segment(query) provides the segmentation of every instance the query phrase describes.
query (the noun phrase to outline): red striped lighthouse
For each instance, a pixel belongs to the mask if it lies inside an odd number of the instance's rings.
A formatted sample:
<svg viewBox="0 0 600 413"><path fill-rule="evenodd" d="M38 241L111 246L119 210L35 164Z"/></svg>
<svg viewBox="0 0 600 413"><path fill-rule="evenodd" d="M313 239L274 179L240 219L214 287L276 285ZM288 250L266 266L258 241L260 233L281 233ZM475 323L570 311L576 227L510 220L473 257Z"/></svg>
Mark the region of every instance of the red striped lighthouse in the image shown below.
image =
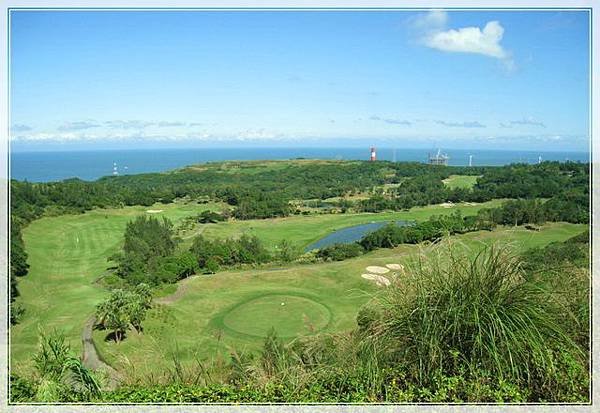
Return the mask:
<svg viewBox="0 0 600 413"><path fill-rule="evenodd" d="M370 150L370 161L375 161L376 159L376 152L375 147L371 147Z"/></svg>

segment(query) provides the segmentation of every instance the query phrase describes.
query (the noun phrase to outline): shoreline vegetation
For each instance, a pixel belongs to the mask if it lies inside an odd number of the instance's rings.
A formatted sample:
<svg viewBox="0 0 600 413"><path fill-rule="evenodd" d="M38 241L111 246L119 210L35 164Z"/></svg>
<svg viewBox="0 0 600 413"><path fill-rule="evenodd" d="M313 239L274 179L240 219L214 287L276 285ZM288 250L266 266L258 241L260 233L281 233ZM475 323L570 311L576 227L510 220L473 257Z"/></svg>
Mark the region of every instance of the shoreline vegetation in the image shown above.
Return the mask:
<svg viewBox="0 0 600 413"><path fill-rule="evenodd" d="M221 162L164 173L106 177L90 183L74 179L51 183L11 182L11 400L15 402L50 401L137 402L430 402L438 401L541 402L547 401L584 402L589 401L589 234L589 164L546 162L536 165L514 164L501 167L442 167L411 162L301 161ZM412 226L385 225L357 241L304 252L304 247L336 230L359 224L410 219ZM80 344L71 347L92 315L96 317L91 337L101 359L120 376L119 383L78 359ZM155 365L143 362L138 353L155 354ZM364 277L365 268L386 270L372 278ZM46 332L37 334L34 325L47 324Z"/></svg>

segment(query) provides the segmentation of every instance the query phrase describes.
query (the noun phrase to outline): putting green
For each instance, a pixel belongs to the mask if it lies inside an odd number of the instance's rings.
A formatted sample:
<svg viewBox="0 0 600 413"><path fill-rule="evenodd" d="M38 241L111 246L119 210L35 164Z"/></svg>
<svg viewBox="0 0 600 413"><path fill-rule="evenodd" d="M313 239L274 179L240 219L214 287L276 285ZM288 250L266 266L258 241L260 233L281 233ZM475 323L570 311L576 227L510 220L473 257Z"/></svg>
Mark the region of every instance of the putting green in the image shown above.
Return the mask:
<svg viewBox="0 0 600 413"><path fill-rule="evenodd" d="M291 293L265 294L239 303L231 308L223 315L220 323L226 331L253 337L265 337L273 327L280 337L290 337L317 332L325 328L329 324L331 317L330 310L323 304L308 296Z"/></svg>

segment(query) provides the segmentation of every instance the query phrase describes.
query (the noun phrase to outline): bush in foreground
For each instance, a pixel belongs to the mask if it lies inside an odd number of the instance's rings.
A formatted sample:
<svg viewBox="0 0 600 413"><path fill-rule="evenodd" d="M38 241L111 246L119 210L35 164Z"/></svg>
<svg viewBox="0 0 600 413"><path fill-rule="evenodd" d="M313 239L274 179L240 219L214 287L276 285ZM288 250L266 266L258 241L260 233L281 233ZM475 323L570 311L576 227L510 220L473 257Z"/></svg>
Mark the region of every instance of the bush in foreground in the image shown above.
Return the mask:
<svg viewBox="0 0 600 413"><path fill-rule="evenodd" d="M569 336L565 327L572 322L553 292L546 289L544 284L527 278L522 269L522 261L508 249L495 246L486 247L473 258L460 246L449 244L447 249L437 249L437 255L415 263L408 277L395 285L383 299L383 315L370 331L385 352L387 361L403 364L410 379L421 385L430 385L433 378L478 373L516 384L531 391L533 399L561 399L565 389L574 386L570 391L586 392L584 353Z"/></svg>

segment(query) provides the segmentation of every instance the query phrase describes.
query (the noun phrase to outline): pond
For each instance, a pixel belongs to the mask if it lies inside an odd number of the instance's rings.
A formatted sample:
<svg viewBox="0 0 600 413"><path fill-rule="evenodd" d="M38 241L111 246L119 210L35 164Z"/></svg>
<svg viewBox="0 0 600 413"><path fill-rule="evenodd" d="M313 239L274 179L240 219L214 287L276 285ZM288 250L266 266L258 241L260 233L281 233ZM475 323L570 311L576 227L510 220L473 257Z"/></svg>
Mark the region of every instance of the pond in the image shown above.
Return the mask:
<svg viewBox="0 0 600 413"><path fill-rule="evenodd" d="M346 244L352 243L360 240L368 234L388 224L391 221L384 221L382 222L375 222L348 227L340 229L309 245L305 249L306 252L316 249L324 248L331 245L343 243ZM411 225L413 222L403 221L395 221L396 226L404 226Z"/></svg>

